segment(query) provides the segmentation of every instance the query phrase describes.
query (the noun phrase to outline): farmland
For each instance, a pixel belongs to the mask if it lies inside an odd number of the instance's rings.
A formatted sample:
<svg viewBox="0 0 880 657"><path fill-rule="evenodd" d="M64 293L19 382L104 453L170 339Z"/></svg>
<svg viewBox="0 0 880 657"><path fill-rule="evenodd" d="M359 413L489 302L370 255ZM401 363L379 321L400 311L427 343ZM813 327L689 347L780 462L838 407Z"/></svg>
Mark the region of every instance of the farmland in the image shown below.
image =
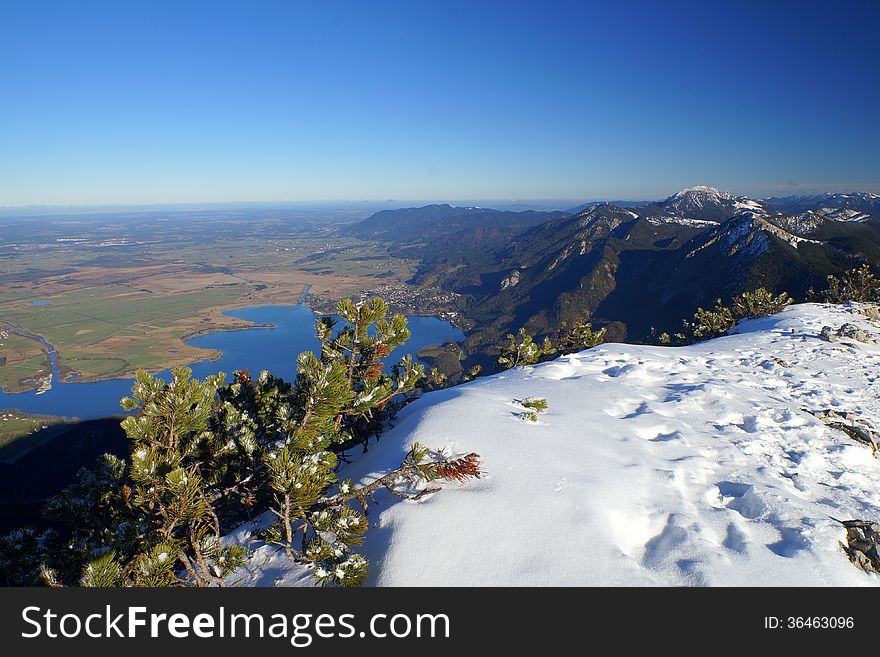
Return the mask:
<svg viewBox="0 0 880 657"><path fill-rule="evenodd" d="M189 346L184 340L204 332L245 328L248 323L224 315L223 311L244 306L297 303L307 288L314 300L329 301L383 285L401 285L414 271L414 262L390 256L382 246L336 235L331 226L347 217L313 218L298 213L269 212L263 213L221 212L72 215L0 218L0 331L0 387L11 393L35 388L49 372L48 351L38 338L55 348L60 377L88 381L129 375L138 368L156 370L216 356L214 352Z"/></svg>
<svg viewBox="0 0 880 657"><path fill-rule="evenodd" d="M69 426L69 422L64 418L43 415L27 414L14 410L0 411L0 461L12 461L19 457L28 450L57 435L63 426ZM26 436L31 436L35 434L40 434L34 438L25 440Z"/></svg>

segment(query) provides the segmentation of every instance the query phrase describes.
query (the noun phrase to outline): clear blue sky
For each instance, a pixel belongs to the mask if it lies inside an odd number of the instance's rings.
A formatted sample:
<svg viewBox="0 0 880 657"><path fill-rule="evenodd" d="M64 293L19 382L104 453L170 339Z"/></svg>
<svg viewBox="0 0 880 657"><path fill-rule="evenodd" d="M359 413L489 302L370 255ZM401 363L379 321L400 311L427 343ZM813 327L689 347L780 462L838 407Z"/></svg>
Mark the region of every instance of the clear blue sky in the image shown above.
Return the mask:
<svg viewBox="0 0 880 657"><path fill-rule="evenodd" d="M347 199L530 199L657 198L691 184L711 184L750 195L862 188L880 192L880 2L609 2L349 1L76 1L4 0L0 5L0 205Z"/></svg>

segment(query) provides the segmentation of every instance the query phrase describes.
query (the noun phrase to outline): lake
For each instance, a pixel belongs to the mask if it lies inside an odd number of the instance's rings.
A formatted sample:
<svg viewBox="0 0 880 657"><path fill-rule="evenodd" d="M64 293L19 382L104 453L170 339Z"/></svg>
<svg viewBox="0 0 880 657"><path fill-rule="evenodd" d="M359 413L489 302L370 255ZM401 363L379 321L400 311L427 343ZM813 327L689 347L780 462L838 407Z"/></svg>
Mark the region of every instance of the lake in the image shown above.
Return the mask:
<svg viewBox="0 0 880 657"><path fill-rule="evenodd" d="M297 354L309 350L317 352L319 344L314 335L314 323L317 316L306 305L293 306L259 306L228 311L226 315L260 324L271 324L273 328L260 328L209 333L189 340L190 345L223 352L218 360L192 363L193 375L199 378L219 372L226 372L228 382L234 370L247 369L255 376L260 370L267 370L291 382L295 377ZM89 419L120 413L119 399L130 394L132 379L113 379L87 383L74 381L60 382L55 375L51 389L39 395L34 391L14 394L0 393L0 409L17 409L25 412ZM393 351L385 360L387 369L407 353L414 354L425 346L464 340L463 334L446 321L431 317L409 316L409 326L412 336L406 344ZM166 371L159 374L168 379Z"/></svg>

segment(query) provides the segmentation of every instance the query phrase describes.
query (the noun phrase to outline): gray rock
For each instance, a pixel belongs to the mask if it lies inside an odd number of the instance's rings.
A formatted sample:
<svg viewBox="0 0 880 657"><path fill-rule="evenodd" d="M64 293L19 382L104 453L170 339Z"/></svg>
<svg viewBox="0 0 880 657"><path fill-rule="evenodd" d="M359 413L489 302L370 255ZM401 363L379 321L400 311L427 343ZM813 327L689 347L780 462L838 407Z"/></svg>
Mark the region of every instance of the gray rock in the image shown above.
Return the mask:
<svg viewBox="0 0 880 657"><path fill-rule="evenodd" d="M863 520L840 521L846 529L846 544L840 543L843 549L854 564L868 573L880 574L880 524Z"/></svg>
<svg viewBox="0 0 880 657"><path fill-rule="evenodd" d="M516 270L513 270L510 275L504 278L501 283L500 290L504 290L510 287L514 287L519 283L521 275L520 271Z"/></svg>
<svg viewBox="0 0 880 657"><path fill-rule="evenodd" d="M851 323L844 323L837 331L837 337L843 339L845 338L865 343L872 341L868 333L864 330Z"/></svg>
<svg viewBox="0 0 880 657"><path fill-rule="evenodd" d="M827 425L843 432L855 441L870 447L875 456L880 450L880 435L870 423L850 412L831 409L812 410L804 408L804 411L814 416Z"/></svg>
<svg viewBox="0 0 880 657"><path fill-rule="evenodd" d="M877 341L866 331L851 323L845 323L835 331L829 326L823 326L820 333L819 337L824 340L832 343L842 340L846 340L865 343L876 343Z"/></svg>

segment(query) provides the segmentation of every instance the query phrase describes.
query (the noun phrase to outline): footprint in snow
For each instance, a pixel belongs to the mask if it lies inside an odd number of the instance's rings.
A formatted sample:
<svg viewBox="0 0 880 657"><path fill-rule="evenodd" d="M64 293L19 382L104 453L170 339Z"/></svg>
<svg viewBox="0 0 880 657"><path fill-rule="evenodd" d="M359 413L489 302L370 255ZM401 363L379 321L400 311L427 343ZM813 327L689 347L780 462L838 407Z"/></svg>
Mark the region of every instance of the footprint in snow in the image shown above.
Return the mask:
<svg viewBox="0 0 880 657"><path fill-rule="evenodd" d="M767 546L771 551L779 556L789 558L793 557L800 551L808 547L807 541L802 534L797 528L787 527L777 527L780 534L780 540Z"/></svg>
<svg viewBox="0 0 880 657"><path fill-rule="evenodd" d="M732 523L727 526L727 533L722 545L729 550L739 553L743 553L746 551L749 542L746 534Z"/></svg>

